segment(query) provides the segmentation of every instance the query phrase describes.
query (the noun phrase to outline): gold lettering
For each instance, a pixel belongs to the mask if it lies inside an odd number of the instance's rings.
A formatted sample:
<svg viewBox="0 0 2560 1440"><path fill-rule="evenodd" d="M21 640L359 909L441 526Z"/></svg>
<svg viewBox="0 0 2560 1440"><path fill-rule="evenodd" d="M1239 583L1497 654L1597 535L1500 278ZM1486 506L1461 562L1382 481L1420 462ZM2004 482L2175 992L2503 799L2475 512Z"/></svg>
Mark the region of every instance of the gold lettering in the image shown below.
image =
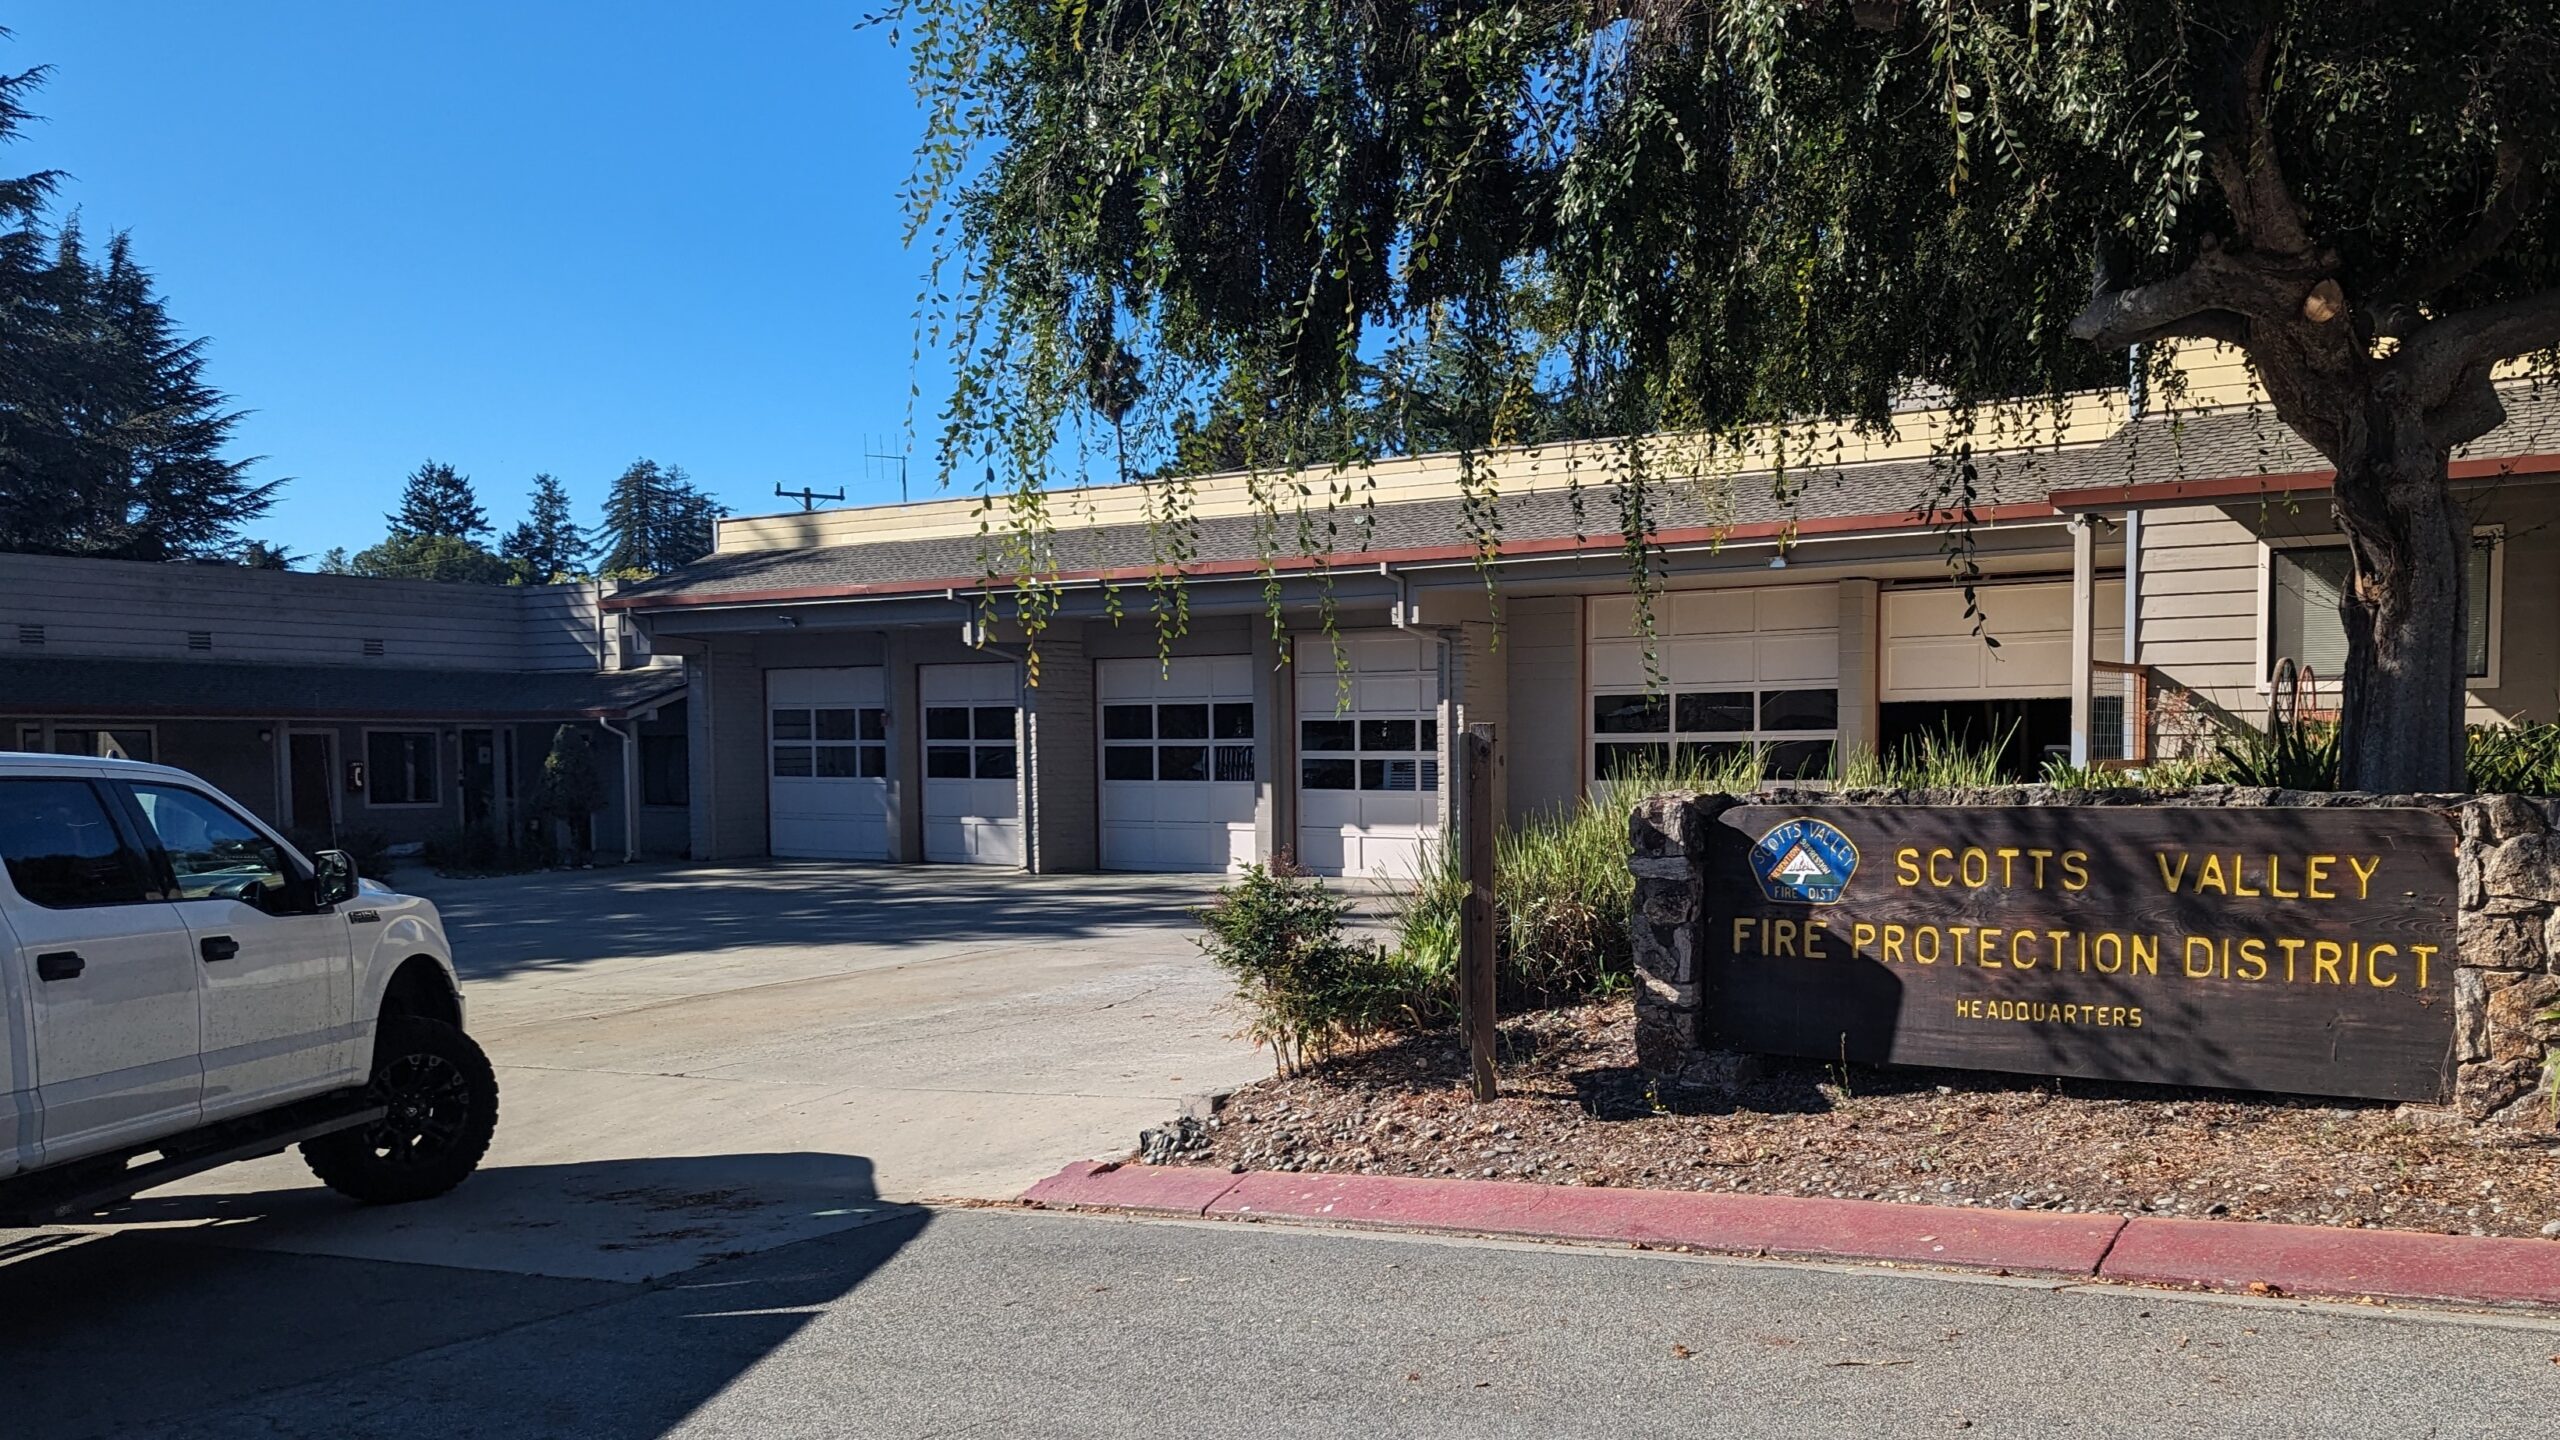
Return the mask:
<svg viewBox="0 0 2560 1440"><path fill-rule="evenodd" d="M1900 924L1887 923L1883 928L1882 953L1885 960L1892 963L1901 963L1904 959L1903 950L1907 928Z"/></svg>
<svg viewBox="0 0 2560 1440"><path fill-rule="evenodd" d="M1981 848L1968 846L1962 852L1959 862L1959 875L1967 888L1976 889L1982 888L1989 882L1989 855Z"/></svg>
<svg viewBox="0 0 2560 1440"><path fill-rule="evenodd" d="M2289 891L2282 888L2280 878L2280 856L2270 855L2267 861L2267 875L2268 893L2275 898L2284 899L2297 899L2302 898L2298 891Z"/></svg>
<svg viewBox="0 0 2560 1440"><path fill-rule="evenodd" d="M2362 857L2350 855L2347 859L2349 866L2357 875L2360 899L2370 899L2369 884L2379 866L2380 856Z"/></svg>
<svg viewBox="0 0 2560 1440"><path fill-rule="evenodd" d="M2213 942L2205 937L2190 936L2185 939L2182 957L2182 968L2187 978L2206 978L2213 974L2214 950ZM2196 956L2200 946L2203 952L2205 962L2200 969L2196 962Z"/></svg>
<svg viewBox="0 0 2560 1440"><path fill-rule="evenodd" d="M2095 951L2095 964L2101 973L2114 974L2123 968L2123 944L2120 936L2111 931L2099 933L2092 942L2084 939L2084 944ZM2109 957L2109 948L2112 944L2113 951L2112 964Z"/></svg>
<svg viewBox="0 0 2560 1440"><path fill-rule="evenodd" d="M2284 958L2286 983L2294 983L2297 977L2296 969L2298 954L2305 946L2307 942L2297 938L2279 938L2276 943Z"/></svg>
<svg viewBox="0 0 2560 1440"><path fill-rule="evenodd" d="M1802 936L1804 948L1802 953L1808 958L1828 958L1829 949L1828 942L1829 921L1817 918L1805 921Z"/></svg>
<svg viewBox="0 0 2560 1440"><path fill-rule="evenodd" d="M1947 926L1946 933L1952 938L1951 955L1951 963L1958 965L1966 963L1967 938L1973 933L1973 926Z"/></svg>
<svg viewBox="0 0 2560 1440"><path fill-rule="evenodd" d="M1939 865L1943 859L1952 865L1954 858L1954 851L1943 847L1931 849L1928 853L1928 877L1931 884L1939 888L1949 888L1954 884L1952 868L1949 872L1948 878L1940 878Z"/></svg>
<svg viewBox="0 0 2560 1440"><path fill-rule="evenodd" d="M2307 899L2328 900L2337 898L2334 892L2323 888L2329 869L2337 862L2335 855L2315 854L2306 858L2304 885Z"/></svg>
<svg viewBox="0 0 2560 1440"><path fill-rule="evenodd" d="M1942 936L1935 926L1918 926L1913 928L1911 939L1913 958L1920 964L1928 965L1937 963L1941 956ZM1924 954L1922 943L1924 937L1928 942Z"/></svg>
<svg viewBox="0 0 2560 1440"><path fill-rule="evenodd" d="M1897 883L1904 887L1916 887L1921 883L1921 876L1918 863L1917 848L1905 846L1897 850L1895 856Z"/></svg>
<svg viewBox="0 0 2560 1440"><path fill-rule="evenodd" d="M2042 890L2045 886L2045 871L2044 862L2055 853L2047 849L2031 848L2025 852L2033 862L2033 886Z"/></svg>
<svg viewBox="0 0 2560 1440"><path fill-rule="evenodd" d="M1877 940L1877 930L1872 922L1854 922L1852 928L1852 955L1865 953Z"/></svg>
<svg viewBox="0 0 2560 1440"><path fill-rule="evenodd" d="M2090 878L2087 867L2088 856L2086 852L2078 850L2063 851L2061 862L2065 890L2075 892L2083 890L2088 886Z"/></svg>
<svg viewBox="0 0 2560 1440"><path fill-rule="evenodd" d="M2002 886L2014 888L2015 884L2013 873L2014 860L2022 853L2017 847L2002 847L1994 852L2001 862Z"/></svg>
<svg viewBox="0 0 2560 1440"><path fill-rule="evenodd" d="M1751 916L1736 916L1733 922L1732 952L1738 955L1746 953L1748 947L1747 938L1758 922Z"/></svg>
<svg viewBox="0 0 2560 1440"><path fill-rule="evenodd" d="M2410 948L2411 955L2416 959L2418 968L2417 987L2422 990L2428 987L2428 960L2438 952L2440 947L2429 944L2417 944L2413 943Z"/></svg>
<svg viewBox="0 0 2560 1440"><path fill-rule="evenodd" d="M2005 968L2002 961L1992 953L1998 937L2004 933L2002 929L1991 927L1982 927L1976 931L1975 952L1977 965L1989 968Z"/></svg>
<svg viewBox="0 0 2560 1440"><path fill-rule="evenodd" d="M2209 853L2201 869L2194 889L2199 895L2209 888L2227 895L2231 892L2222 871L2221 858L2218 853Z"/></svg>
<svg viewBox="0 0 2560 1440"><path fill-rule="evenodd" d="M2235 897L2248 898L2263 898L2263 891L2245 888L2245 856L2235 852L2232 858L2232 868L2231 872L2232 888L2231 892Z"/></svg>
<svg viewBox="0 0 2560 1440"><path fill-rule="evenodd" d="M2182 879L2191 859L2188 854L2181 852L2176 856L2176 866L2172 868L2170 855L2166 852L2155 852L2155 857L2159 866L2165 888L2172 894L2178 893Z"/></svg>
<svg viewBox="0 0 2560 1440"><path fill-rule="evenodd" d="M2266 949L2265 941L2257 937L2250 937L2241 941L2238 950L2242 970L2239 979L2250 981L2263 980L2267 972Z"/></svg>
<svg viewBox="0 0 2560 1440"><path fill-rule="evenodd" d="M1768 939L1768 954L1781 956L1794 954L1793 943L1796 930L1796 922L1785 919L1771 919L1766 924Z"/></svg>
<svg viewBox="0 0 2560 1440"><path fill-rule="evenodd" d="M2343 957L2343 951L2338 942L2327 940L2317 940L2312 943L2312 963L2314 983L2340 984L2339 965Z"/></svg>
<svg viewBox="0 0 2560 1440"><path fill-rule="evenodd" d="M2035 969L2039 957L2031 952L2023 956L2019 953L2021 944L2035 939L2034 932L2022 930L2010 933L2009 940L2008 963L2012 968Z"/></svg>
<svg viewBox="0 0 2560 1440"><path fill-rule="evenodd" d="M2129 1011L2130 1028L2141 1028L2143 1021L2141 1007L2131 1007Z"/></svg>
<svg viewBox="0 0 2560 1440"><path fill-rule="evenodd" d="M2157 935L2137 935L2131 936L2131 962L2134 972L2158 975L2160 941Z"/></svg>

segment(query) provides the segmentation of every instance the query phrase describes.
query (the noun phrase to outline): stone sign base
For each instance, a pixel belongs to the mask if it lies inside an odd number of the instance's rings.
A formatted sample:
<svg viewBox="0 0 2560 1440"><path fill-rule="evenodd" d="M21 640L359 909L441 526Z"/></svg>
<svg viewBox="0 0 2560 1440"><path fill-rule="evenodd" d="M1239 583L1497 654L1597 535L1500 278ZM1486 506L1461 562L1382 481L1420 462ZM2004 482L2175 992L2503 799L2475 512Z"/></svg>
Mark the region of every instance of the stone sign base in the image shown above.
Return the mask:
<svg viewBox="0 0 2560 1440"><path fill-rule="evenodd" d="M2560 1025L2537 1018L2560 1001L2560 802L2512 796L2383 796L2215 787L2183 792L2066 792L2040 786L1980 790L1780 792L1751 797L1759 805L1989 807L2247 807L2301 811L2338 807L2419 808L2444 816L2455 843L2459 894L2453 976L2452 1109L2470 1120L2548 1126L2552 1111L2539 1089L2547 1047L2560 1043ZM1636 807L1630 822L1637 1050L1647 1069L1695 1083L1726 1085L1748 1071L1750 1058L1710 1049L1703 925L1716 908L1707 885L1707 853L1718 817L1741 801L1725 795L1652 796ZM2317 833L2318 818L2305 814L2306 835Z"/></svg>

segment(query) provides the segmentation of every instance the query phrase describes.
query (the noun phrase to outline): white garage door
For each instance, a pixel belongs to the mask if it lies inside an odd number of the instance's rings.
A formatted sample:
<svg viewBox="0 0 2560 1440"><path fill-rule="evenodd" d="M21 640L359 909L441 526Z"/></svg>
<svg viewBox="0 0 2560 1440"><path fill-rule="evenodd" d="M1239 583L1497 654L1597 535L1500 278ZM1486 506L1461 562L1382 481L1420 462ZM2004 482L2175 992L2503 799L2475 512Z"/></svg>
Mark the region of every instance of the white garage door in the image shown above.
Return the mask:
<svg viewBox="0 0 2560 1440"><path fill-rule="evenodd" d="M1717 762L1744 749L1756 749L1763 773L1774 776L1824 775L1830 772L1838 729L1839 591L1837 584L1667 592L1655 598L1655 652L1661 683L1648 684L1645 649L1632 599L1595 596L1589 606L1590 776L1601 779L1630 766Z"/></svg>
<svg viewBox="0 0 2560 1440"><path fill-rule="evenodd" d="M1111 870L1214 873L1240 870L1255 859L1256 737L1251 661L1245 656L1100 660L1096 676L1101 730L1100 835L1102 865Z"/></svg>
<svg viewBox="0 0 2560 1440"><path fill-rule="evenodd" d="M2071 694L2071 584L2065 581L1981 585L1975 590L1979 621L1966 615L1963 591L1952 584L1886 591L1882 596L1880 701L2063 697ZM2123 587L2120 580L2097 582L2095 657L2122 658Z"/></svg>
<svg viewBox="0 0 2560 1440"><path fill-rule="evenodd" d="M885 860L889 854L887 834L887 730L883 671L877 667L767 670L770 853L783 857Z"/></svg>
<svg viewBox="0 0 2560 1440"><path fill-rule="evenodd" d="M928 861L1006 866L1025 863L1019 787L1018 671L1012 663L919 666L923 734L922 818L924 855Z"/></svg>
<svg viewBox="0 0 2560 1440"><path fill-rule="evenodd" d="M1297 861L1316 874L1408 879L1418 874L1427 848L1440 843L1437 711L1439 697L1437 645L1401 631L1345 633L1341 638L1350 669L1350 705L1346 711L1331 648L1321 637L1303 637L1296 647L1299 747Z"/></svg>

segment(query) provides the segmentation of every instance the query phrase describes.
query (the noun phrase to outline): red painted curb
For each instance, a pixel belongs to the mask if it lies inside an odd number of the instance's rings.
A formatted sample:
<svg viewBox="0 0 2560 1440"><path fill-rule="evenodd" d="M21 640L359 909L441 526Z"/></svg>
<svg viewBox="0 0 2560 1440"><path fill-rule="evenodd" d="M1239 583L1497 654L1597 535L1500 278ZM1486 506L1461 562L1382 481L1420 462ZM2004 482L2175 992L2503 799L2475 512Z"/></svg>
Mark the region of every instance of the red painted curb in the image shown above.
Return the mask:
<svg viewBox="0 0 2560 1440"><path fill-rule="evenodd" d="M1164 1167L1080 1160L1034 1186L1021 1197L1024 1201L1052 1207L1110 1208L1137 1212L1200 1216L1240 1178L1227 1172L1193 1167Z"/></svg>
<svg viewBox="0 0 2560 1440"><path fill-rule="evenodd" d="M2277 1224L2143 1218L2130 1221L2102 1267L2101 1277L2128 1282L2239 1291L2268 1287L2285 1294L2398 1299L2493 1305L2560 1306L2560 1244L2530 1239L2441 1235Z"/></svg>
<svg viewBox="0 0 2560 1440"><path fill-rule="evenodd" d="M1845 1200L1553 1186L1512 1182L1253 1172L1208 1207L1207 1214L1620 1243L1799 1258L1865 1260L2062 1275L2092 1275L2124 1222L2119 1217L1966 1210Z"/></svg>

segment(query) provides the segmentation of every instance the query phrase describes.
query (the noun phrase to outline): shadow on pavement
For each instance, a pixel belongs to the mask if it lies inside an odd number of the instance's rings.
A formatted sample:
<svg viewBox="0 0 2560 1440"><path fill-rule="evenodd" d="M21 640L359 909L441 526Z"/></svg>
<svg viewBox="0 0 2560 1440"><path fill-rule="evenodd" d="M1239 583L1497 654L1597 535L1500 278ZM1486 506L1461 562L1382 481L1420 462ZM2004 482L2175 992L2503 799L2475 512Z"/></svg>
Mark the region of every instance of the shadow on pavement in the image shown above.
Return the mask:
<svg viewBox="0 0 2560 1440"><path fill-rule="evenodd" d="M947 866L874 866L772 862L751 870L650 866L462 881L414 876L419 892L434 900L456 936L456 963L465 981L526 970L575 966L598 959L709 954L727 950L857 943L867 948L1069 943L1137 932L1190 933L1190 908L1207 901L1218 877L1094 876L1039 877Z"/></svg>
<svg viewBox="0 0 2560 1440"><path fill-rule="evenodd" d="M680 1319L681 1352L645 1359L646 1373L562 1372L555 1413L523 1417L507 1434L659 1434L800 1328L806 1311L847 1294L930 1223L927 1212L878 1202L868 1160L841 1155L767 1154L600 1162L487 1171L444 1200L370 1210L306 1190L146 1199L110 1219L133 1229L0 1232L0 1432L15 1440L72 1440L182 1422L295 1386L362 1373L428 1351L659 1289L683 1292L687 1282L668 1273L834 1231L864 1229L858 1242L829 1247L833 1263L761 1281L752 1304L711 1285ZM602 1201L601 1217L514 1221L527 1235L490 1233L509 1222L470 1223L493 1192L548 1193L557 1201ZM657 1253L665 1280L594 1278L589 1251L614 1266ZM347 1404L345 1434L400 1427L366 1414L359 1383ZM467 1415L472 1376L454 1374L450 1395ZM621 1417L600 1428L578 1418L591 1405Z"/></svg>

